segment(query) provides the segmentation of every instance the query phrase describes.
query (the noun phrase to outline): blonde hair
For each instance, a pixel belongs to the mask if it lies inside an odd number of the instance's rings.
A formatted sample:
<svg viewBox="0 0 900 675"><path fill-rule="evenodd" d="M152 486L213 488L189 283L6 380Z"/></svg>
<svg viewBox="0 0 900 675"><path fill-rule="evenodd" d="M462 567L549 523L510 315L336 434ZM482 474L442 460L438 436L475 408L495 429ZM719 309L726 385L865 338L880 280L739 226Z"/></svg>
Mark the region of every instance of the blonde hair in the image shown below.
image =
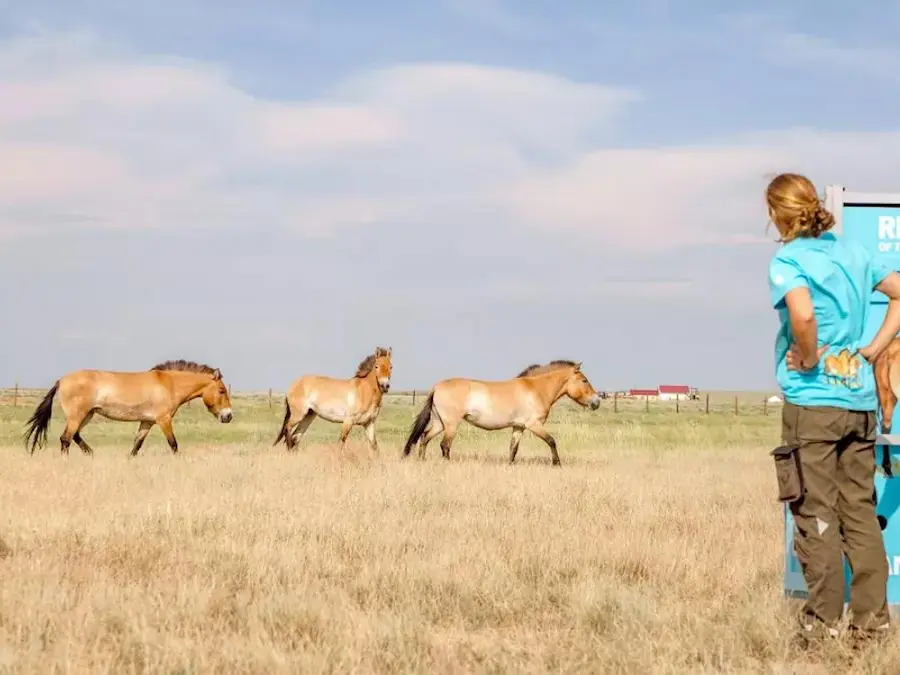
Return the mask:
<svg viewBox="0 0 900 675"><path fill-rule="evenodd" d="M835 222L834 216L824 207L819 198L814 185L809 179L802 175L791 173L783 173L773 178L766 189L766 198L770 217L778 228L781 235L780 242L785 243L801 237L817 237L832 228Z"/></svg>

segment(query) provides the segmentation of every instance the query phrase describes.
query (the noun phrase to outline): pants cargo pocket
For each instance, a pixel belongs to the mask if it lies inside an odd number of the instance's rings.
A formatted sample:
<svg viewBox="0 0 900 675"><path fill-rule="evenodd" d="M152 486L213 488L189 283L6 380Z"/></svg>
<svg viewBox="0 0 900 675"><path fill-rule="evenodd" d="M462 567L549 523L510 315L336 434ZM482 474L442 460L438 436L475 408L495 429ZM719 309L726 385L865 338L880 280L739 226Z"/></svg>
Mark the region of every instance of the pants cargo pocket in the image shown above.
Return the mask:
<svg viewBox="0 0 900 675"><path fill-rule="evenodd" d="M799 449L797 446L789 446L785 445L770 451L775 463L777 483L778 499L784 503L790 503L798 501L803 495L803 484L798 453Z"/></svg>

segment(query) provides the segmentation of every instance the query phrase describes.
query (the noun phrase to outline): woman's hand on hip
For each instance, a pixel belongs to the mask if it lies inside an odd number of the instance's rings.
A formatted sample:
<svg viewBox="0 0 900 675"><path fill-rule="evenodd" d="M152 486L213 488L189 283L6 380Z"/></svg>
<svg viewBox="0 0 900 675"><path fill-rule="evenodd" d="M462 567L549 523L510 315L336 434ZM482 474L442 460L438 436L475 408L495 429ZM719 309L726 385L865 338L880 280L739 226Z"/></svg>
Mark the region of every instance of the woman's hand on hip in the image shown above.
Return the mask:
<svg viewBox="0 0 900 675"><path fill-rule="evenodd" d="M863 347L858 350L858 354L864 358L869 364L873 364L875 360L878 356L880 352L874 344L870 343L870 344Z"/></svg>
<svg viewBox="0 0 900 675"><path fill-rule="evenodd" d="M824 345L817 349L814 361L810 362L804 363L798 346L795 342L788 351L786 355L786 363L788 370L792 370L802 372L806 372L811 370L817 366L821 357L827 349L829 345Z"/></svg>

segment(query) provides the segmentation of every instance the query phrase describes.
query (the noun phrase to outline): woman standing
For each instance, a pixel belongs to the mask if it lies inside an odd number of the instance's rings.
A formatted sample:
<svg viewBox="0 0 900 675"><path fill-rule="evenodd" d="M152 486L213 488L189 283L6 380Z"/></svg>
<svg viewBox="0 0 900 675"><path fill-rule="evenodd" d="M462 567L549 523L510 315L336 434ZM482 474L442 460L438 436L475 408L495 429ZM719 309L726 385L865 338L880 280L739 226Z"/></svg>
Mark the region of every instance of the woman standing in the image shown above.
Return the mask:
<svg viewBox="0 0 900 675"><path fill-rule="evenodd" d="M800 615L801 637L837 636L845 595L842 547L848 557L853 574L850 589L850 631L856 636L870 636L888 629L890 621L886 599L888 568L881 530L875 514L874 491L876 417L877 401L872 363L900 331L900 275L882 266L862 245L838 239L830 232L835 220L819 201L814 185L804 176L785 172L772 180L766 194L769 216L779 232L782 245L770 261L769 282L771 300L781 322L775 347L776 376L783 393L782 447L776 450L780 497L789 504L795 522L794 545L810 593ZM872 289L882 291L890 300L885 320L869 345L860 344L869 312Z"/></svg>

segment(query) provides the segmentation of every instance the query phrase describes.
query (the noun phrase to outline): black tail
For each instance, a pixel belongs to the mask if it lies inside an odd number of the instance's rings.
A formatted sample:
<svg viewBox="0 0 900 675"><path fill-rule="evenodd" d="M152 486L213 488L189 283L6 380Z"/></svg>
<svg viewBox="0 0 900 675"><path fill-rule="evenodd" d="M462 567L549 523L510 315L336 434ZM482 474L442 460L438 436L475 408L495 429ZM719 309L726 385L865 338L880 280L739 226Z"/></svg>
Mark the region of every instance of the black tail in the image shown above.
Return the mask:
<svg viewBox="0 0 900 675"><path fill-rule="evenodd" d="M287 398L285 398L285 413L283 423L280 431L278 437L274 440L273 446L277 445L281 440L285 440L287 443L287 425L290 418L290 407Z"/></svg>
<svg viewBox="0 0 900 675"><path fill-rule="evenodd" d="M881 466L887 478L893 478L892 459L889 446L882 446L882 457ZM886 432L890 434L890 431Z"/></svg>
<svg viewBox="0 0 900 675"><path fill-rule="evenodd" d="M412 448L424 433L431 420L434 393L432 390L426 401L415 420L404 448L403 452L403 456L407 456L411 453Z"/></svg>
<svg viewBox="0 0 900 675"><path fill-rule="evenodd" d="M27 422L28 429L24 437L25 445L27 450L30 441L30 453L33 455L36 448L43 448L47 439L49 425L52 413L53 400L59 387L59 381L56 381L52 387L38 405L34 412Z"/></svg>

